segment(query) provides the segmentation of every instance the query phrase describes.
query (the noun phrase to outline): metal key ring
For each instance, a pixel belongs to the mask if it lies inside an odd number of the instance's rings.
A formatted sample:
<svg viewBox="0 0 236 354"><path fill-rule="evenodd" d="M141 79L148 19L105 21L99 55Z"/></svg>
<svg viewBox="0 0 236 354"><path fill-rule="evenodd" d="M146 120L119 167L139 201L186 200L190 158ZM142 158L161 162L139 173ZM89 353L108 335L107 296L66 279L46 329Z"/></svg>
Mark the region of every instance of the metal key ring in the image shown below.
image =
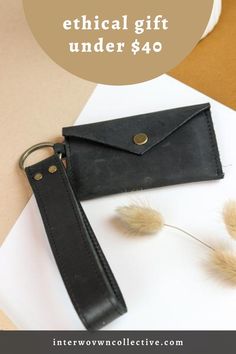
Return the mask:
<svg viewBox="0 0 236 354"><path fill-rule="evenodd" d="M25 162L28 157L34 152L41 149L46 148L53 148L55 144L50 142L44 142L42 143L41 143L34 145L25 151L20 158L19 163L19 167L23 170L25 170Z"/></svg>

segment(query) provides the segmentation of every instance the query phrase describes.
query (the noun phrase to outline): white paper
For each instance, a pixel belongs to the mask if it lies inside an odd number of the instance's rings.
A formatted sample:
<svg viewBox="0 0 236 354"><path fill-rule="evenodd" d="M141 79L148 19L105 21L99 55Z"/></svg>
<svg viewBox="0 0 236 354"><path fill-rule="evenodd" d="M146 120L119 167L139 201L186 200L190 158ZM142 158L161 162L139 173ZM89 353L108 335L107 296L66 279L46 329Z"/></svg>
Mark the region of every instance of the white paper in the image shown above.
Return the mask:
<svg viewBox="0 0 236 354"><path fill-rule="evenodd" d="M197 235L201 239L210 243L229 239L221 219L222 206L228 198L236 198L235 182L236 178L236 141L235 137L236 125L236 115L234 111L166 75L142 84L126 86L110 86L98 85L79 118L78 124L88 123L148 112L207 102L211 102L213 118L225 175L225 180L180 185L106 197L82 203L87 215L115 275L125 298L129 312L106 327L106 329L127 330L192 330L235 329L236 305L236 289L227 285L207 272L205 265L207 254L205 248L182 234L167 229L158 235L142 237L128 237L123 235L114 223L115 209L135 199L148 202L163 214L167 223L179 226ZM67 329L84 329L70 301L54 261L34 198L32 198L17 221L0 250L0 304L20 329Z"/></svg>

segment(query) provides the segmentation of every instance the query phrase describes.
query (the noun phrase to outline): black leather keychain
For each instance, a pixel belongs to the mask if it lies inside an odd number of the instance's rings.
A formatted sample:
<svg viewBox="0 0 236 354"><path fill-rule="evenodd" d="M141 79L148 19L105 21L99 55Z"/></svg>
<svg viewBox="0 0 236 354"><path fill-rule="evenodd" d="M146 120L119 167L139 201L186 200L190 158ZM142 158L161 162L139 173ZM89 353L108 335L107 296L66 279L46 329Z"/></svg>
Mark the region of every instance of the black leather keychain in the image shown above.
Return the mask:
<svg viewBox="0 0 236 354"><path fill-rule="evenodd" d="M23 154L19 164L24 170L24 162L30 153L42 147L52 147L55 153L52 157L25 169L36 198L43 220L50 244L66 287L74 306L87 329L97 329L102 327L127 311L122 295L79 201L124 192L191 182L217 180L222 179L224 175L221 164L209 103L205 103L197 105L177 108L164 111L155 112L90 124L80 125L63 129L64 143L60 144L43 143L32 147ZM60 157L66 157L66 170Z"/></svg>
<svg viewBox="0 0 236 354"><path fill-rule="evenodd" d="M126 306L119 288L106 259L97 240L80 203L75 197L66 173L64 165L59 155L56 152L54 155L34 165L25 168L25 171L34 193L43 221L50 245L63 280L74 307L85 327L91 330L99 329L123 314L127 311ZM40 148L47 147L53 147L53 144L47 143L42 143L34 146L25 153L22 157L20 163L21 168L24 168L25 159L34 151Z"/></svg>

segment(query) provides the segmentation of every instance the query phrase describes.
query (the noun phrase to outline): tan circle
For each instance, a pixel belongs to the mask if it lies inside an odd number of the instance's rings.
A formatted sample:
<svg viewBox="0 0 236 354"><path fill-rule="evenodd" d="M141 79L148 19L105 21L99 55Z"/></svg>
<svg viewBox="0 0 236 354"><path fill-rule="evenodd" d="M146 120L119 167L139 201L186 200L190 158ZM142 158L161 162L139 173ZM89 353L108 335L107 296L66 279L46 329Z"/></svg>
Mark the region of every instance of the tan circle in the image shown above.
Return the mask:
<svg viewBox="0 0 236 354"><path fill-rule="evenodd" d="M143 1L121 0L117 1L103 0L96 1L92 0L43 0L37 1L23 0L26 17L33 33L38 42L48 55L58 64L70 72L82 78L95 82L107 84L131 84L146 81L167 72L174 67L188 55L200 39L207 25L213 6L213 0L147 0Z"/></svg>

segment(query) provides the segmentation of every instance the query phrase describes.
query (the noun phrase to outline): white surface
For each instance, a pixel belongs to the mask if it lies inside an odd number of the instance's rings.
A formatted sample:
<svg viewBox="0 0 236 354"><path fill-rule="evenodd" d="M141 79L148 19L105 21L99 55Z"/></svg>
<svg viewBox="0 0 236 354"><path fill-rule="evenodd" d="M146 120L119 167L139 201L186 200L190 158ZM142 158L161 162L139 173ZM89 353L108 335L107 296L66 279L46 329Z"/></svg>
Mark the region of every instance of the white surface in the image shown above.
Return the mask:
<svg viewBox="0 0 236 354"><path fill-rule="evenodd" d="M209 22L205 31L202 37L203 38L214 29L215 26L218 22L221 14L222 6L222 0L214 0L214 3L212 13Z"/></svg>
<svg viewBox="0 0 236 354"><path fill-rule="evenodd" d="M117 207L126 203L132 199L147 200L162 212L167 222L180 226L196 234L201 238L210 242L220 239L228 239L221 220L221 209L225 200L236 196L235 186L236 174L235 154L236 148L236 113L231 110L198 92L167 76L163 76L142 84L127 86L98 86L79 118L79 123L85 123L199 103L210 101L223 164L226 176L224 180L175 186L107 197L82 203L123 292L129 309L128 313L107 327L109 329L176 329L235 329L236 305L236 288L229 287L209 275L203 265L206 254L205 248L179 233L167 230L157 236L132 238L122 235L112 222ZM35 202L32 198L10 233L0 251L0 304L21 329L83 329L82 325L73 308L65 290L50 250Z"/></svg>

